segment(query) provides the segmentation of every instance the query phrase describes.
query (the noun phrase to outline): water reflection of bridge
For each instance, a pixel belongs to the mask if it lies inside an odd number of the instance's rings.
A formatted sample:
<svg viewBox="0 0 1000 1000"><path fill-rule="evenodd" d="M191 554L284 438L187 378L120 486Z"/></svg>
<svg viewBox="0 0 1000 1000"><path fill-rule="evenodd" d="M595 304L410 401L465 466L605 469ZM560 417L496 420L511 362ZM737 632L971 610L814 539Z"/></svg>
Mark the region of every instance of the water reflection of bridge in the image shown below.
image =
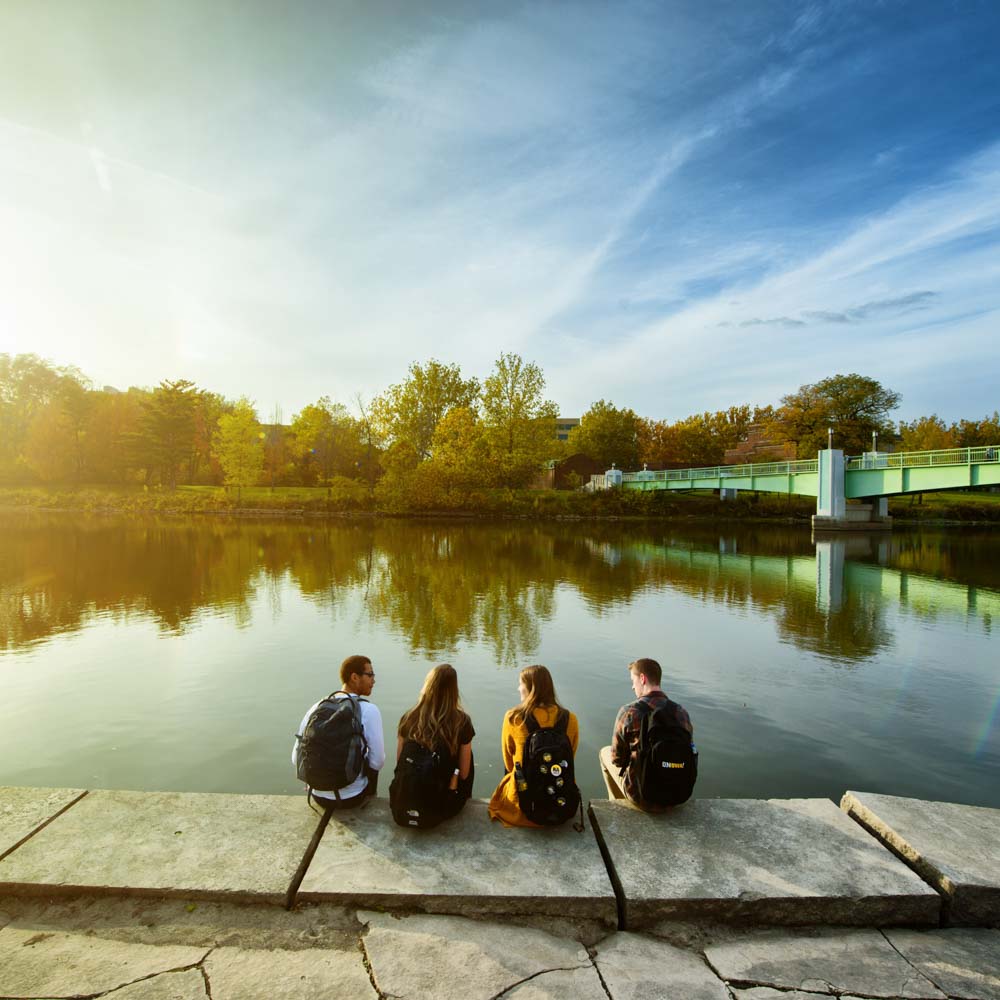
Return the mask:
<svg viewBox="0 0 1000 1000"><path fill-rule="evenodd" d="M718 551L660 546L646 542L628 546L629 556L641 562L654 561L688 571L707 582L715 578L728 580L730 591L745 593L806 592L815 590L815 609L826 614L840 612L850 599L878 598L880 602L893 602L927 616L945 612L961 616L977 616L988 625L1000 618L1000 591L974 585L939 579L924 573L898 569L888 565L891 551L889 541L869 534L843 534L815 539L815 556L740 554L737 540L720 539ZM612 566L621 561L624 553L608 551L617 547L604 542L602 555Z"/></svg>

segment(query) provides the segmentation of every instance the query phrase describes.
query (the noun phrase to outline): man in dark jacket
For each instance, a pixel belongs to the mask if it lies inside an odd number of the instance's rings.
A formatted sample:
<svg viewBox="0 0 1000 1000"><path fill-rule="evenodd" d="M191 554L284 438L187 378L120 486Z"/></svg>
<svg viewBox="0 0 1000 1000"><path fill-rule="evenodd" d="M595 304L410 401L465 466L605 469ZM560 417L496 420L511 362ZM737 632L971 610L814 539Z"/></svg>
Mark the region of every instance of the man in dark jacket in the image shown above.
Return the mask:
<svg viewBox="0 0 1000 1000"><path fill-rule="evenodd" d="M622 707L616 716L611 745L601 748L600 755L602 773L611 799L626 800L637 808L647 811L660 811L662 807L643 801L638 792L633 765L639 746L640 730L643 717L661 708L667 707L677 725L693 736L693 726L686 710L670 700L661 688L662 671L658 662L649 658L639 658L629 665L631 684L637 700Z"/></svg>

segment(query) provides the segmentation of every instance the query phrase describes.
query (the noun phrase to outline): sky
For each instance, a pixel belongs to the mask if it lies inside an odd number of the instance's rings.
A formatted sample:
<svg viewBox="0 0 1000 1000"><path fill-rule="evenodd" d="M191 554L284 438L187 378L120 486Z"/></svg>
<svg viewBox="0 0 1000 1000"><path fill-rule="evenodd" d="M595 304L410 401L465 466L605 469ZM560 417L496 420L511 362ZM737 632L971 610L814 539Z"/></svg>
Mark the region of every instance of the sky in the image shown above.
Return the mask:
<svg viewBox="0 0 1000 1000"><path fill-rule="evenodd" d="M981 417L1000 407L1000 8L995 0L547 2L531 3L217 0L0 0L0 353L34 353L119 389L184 377L230 398L250 396L264 419L279 406L284 420L325 394L343 403L369 399L432 356L483 379L504 350L540 365L560 413L579 416L597 398L667 421L737 403L766 404L831 374L859 372L902 394L899 419Z"/></svg>

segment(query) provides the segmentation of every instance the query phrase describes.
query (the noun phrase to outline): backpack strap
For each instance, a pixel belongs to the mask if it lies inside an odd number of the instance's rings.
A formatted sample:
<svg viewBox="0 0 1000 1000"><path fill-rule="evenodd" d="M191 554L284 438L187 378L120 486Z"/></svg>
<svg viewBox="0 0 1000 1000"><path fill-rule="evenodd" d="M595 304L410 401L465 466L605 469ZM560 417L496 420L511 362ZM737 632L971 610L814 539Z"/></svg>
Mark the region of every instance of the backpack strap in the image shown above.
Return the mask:
<svg viewBox="0 0 1000 1000"><path fill-rule="evenodd" d="M552 729L558 733L562 734L566 734L568 727L569 712L565 709L560 709Z"/></svg>
<svg viewBox="0 0 1000 1000"><path fill-rule="evenodd" d="M541 728L534 715L534 711L524 713L524 724L528 732L529 736L537 731Z"/></svg>

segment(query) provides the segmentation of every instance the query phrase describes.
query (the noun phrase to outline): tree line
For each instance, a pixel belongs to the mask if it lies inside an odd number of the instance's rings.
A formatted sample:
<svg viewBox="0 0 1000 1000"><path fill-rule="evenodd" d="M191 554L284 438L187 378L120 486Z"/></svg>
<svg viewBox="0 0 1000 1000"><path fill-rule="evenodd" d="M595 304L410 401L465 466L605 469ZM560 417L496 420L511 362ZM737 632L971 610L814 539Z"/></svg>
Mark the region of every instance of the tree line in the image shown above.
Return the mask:
<svg viewBox="0 0 1000 1000"><path fill-rule="evenodd" d="M96 389L77 368L56 366L32 354L0 354L0 483L143 486L224 485L237 491L250 486L315 486L347 481L366 491L382 509L409 509L446 501L452 506L465 504L480 490L528 486L546 462L581 452L606 468L715 466L755 428L790 457L814 457L832 428L834 445L854 455L870 448L874 432L880 445L916 450L1000 444L1000 415L947 424L935 414L896 424L891 417L901 397L874 379L856 374L830 376L782 397L778 406L734 405L725 410L695 414L674 422L650 419L602 399L593 403L565 443L556 439L557 405L546 397L542 369L514 353L502 353L484 380L464 376L458 365L431 360L411 364L406 377L370 401L335 402L326 396L304 407L286 424L277 408L263 420L249 399L228 400L185 379L164 381L154 388Z"/></svg>

